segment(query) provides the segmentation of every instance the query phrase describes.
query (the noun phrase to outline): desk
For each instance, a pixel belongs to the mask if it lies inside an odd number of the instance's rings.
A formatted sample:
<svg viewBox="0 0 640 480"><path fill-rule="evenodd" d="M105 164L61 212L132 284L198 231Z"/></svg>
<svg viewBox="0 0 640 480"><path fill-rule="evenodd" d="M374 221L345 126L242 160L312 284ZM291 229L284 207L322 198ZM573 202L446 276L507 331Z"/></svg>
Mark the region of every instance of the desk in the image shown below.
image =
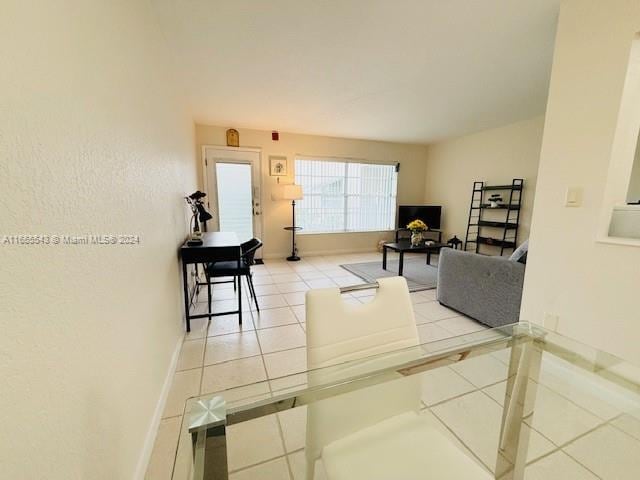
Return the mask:
<svg viewBox="0 0 640 480"><path fill-rule="evenodd" d="M198 246L188 246L186 241L180 249L180 253L182 264L186 328L188 333L190 330L190 319L209 317L234 313L239 313L241 322L241 300L239 302L239 306L238 311L211 313L195 315L190 315L189 311L190 299L189 300L187 265L190 264L209 263L222 260L229 260L240 258L241 252L241 244L236 234L232 232L205 232L203 235L203 244ZM238 298L241 299L241 286L241 282L238 282Z"/></svg>

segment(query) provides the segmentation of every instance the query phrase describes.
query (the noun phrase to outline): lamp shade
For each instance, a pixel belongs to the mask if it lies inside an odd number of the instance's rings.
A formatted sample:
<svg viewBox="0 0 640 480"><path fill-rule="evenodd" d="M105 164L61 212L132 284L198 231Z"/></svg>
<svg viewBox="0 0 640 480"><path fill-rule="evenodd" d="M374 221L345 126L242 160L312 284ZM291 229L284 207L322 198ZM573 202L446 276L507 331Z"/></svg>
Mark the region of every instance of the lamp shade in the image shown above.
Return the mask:
<svg viewBox="0 0 640 480"><path fill-rule="evenodd" d="M291 184L287 185L279 185L279 187L272 195L272 200L299 200L303 198L303 193L301 185Z"/></svg>

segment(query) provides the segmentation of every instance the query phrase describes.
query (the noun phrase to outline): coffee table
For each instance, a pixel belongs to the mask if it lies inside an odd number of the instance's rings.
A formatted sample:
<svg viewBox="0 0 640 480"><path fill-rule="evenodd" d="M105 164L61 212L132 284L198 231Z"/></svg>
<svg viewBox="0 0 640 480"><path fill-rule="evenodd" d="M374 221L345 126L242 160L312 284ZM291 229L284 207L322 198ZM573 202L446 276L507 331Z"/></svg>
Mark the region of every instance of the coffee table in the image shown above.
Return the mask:
<svg viewBox="0 0 640 480"><path fill-rule="evenodd" d="M419 244L415 246L411 244L410 240L399 240L398 242L386 243L383 246L383 256L382 267L385 271L387 268L387 250L392 250L399 253L399 264L398 275L403 276L404 256L405 252L414 253L427 253L426 264L430 265L432 253L438 253L442 247L449 247L449 245L445 243L435 242L428 244L423 241Z"/></svg>

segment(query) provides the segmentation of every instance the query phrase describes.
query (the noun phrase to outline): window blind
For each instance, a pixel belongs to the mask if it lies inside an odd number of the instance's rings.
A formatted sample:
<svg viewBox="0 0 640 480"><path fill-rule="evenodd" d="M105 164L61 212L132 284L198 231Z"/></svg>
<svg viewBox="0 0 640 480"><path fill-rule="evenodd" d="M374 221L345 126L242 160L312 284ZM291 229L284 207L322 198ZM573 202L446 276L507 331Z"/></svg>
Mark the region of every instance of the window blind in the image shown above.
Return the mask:
<svg viewBox="0 0 640 480"><path fill-rule="evenodd" d="M391 230L395 225L397 186L397 174L395 166L336 159L326 160L319 159L297 158L295 162L295 181L303 187L304 198L296 203L296 223L304 228L304 232L353 232Z"/></svg>

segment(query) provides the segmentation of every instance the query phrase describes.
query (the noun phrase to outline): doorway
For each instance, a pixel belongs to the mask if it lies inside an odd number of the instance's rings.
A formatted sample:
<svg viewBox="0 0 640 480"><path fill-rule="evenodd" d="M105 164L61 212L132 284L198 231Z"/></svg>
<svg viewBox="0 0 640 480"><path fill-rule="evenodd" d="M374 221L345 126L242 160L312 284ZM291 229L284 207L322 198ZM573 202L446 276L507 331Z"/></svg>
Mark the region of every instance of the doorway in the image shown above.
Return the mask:
<svg viewBox="0 0 640 480"><path fill-rule="evenodd" d="M261 204L261 177L260 150L229 147L205 146L203 150L205 187L207 195L207 206L213 217L209 224L209 229L217 231L231 231L237 234L240 241L244 242L254 237L262 238Z"/></svg>

